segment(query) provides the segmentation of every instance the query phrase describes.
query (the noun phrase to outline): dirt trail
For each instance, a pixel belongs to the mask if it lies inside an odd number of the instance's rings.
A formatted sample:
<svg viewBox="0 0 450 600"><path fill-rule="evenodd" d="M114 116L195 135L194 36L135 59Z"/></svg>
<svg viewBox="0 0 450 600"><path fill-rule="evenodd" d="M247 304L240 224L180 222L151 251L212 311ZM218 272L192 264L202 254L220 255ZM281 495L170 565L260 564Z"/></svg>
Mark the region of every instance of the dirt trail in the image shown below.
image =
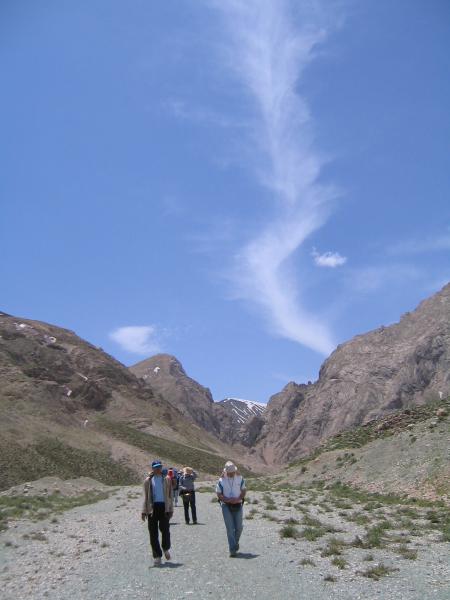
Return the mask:
<svg viewBox="0 0 450 600"><path fill-rule="evenodd" d="M121 488L111 497L96 504L73 509L57 517L58 524L48 520L37 523L19 522L0 535L0 597L4 600L71 600L75 598L85 600L157 600L187 598L299 598L319 600L376 600L447 600L450 596L450 559L447 544L436 544L422 550L415 561L398 559L400 570L378 581L358 575L352 561L356 549L348 551L349 567L343 571L331 566L329 558L321 558L317 551L319 541L280 539L280 524L262 517L262 507L252 519L245 519L240 556L234 559L228 557L225 531L219 506L211 501L212 493L197 493L199 525L185 526L182 507L176 508L171 527L172 543L172 559L156 569L150 555L147 527L140 520L141 488ZM290 516L293 510L280 505L271 515L278 518ZM300 560L314 557L315 566L302 566ZM324 577L331 574L337 581L325 581ZM261 498L261 494L253 493L250 497ZM244 509L250 514L251 507Z"/></svg>

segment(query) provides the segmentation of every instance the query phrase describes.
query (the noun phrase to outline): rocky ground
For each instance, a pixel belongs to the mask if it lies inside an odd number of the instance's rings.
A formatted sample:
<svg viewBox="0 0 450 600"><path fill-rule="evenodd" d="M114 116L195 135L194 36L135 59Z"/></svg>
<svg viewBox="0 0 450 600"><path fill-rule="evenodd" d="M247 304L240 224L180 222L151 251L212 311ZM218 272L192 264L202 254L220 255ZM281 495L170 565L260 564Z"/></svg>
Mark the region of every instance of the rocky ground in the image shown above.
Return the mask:
<svg viewBox="0 0 450 600"><path fill-rule="evenodd" d="M375 422L372 426L353 429L329 440L323 449L283 471L284 481L294 481L300 485L309 485L318 479L327 481L331 483L338 480L371 492L394 493L403 493L417 498L431 500L444 499L450 505L450 403L447 399L445 403L445 416L436 418L435 414L444 409L435 410L431 407L423 407L404 413L399 413ZM376 429L385 427L388 422L389 427L377 434Z"/></svg>
<svg viewBox="0 0 450 600"><path fill-rule="evenodd" d="M444 507L425 503L411 503L390 497L383 500L366 494L357 494L344 487L325 490L319 487L297 490L262 490L260 481L250 485L240 554L234 559L228 557L224 525L210 486L197 494L199 526L185 525L181 507L176 508L171 527L172 543L172 559L155 568L150 556L147 528L140 520L141 492L139 486L109 489L109 497L95 503L49 514L41 521L10 520L7 529L0 533L0 583L4 600L70 599L103 600L203 598L296 598L327 599L442 600L450 598L450 571L448 510Z"/></svg>

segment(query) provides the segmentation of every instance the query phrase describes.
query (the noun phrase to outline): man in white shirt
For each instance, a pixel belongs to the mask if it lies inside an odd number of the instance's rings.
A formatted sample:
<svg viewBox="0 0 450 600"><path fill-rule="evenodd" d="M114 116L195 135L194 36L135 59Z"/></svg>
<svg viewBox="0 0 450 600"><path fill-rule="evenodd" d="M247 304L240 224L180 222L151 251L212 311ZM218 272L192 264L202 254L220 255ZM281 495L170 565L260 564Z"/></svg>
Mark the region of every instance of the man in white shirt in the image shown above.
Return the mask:
<svg viewBox="0 0 450 600"><path fill-rule="evenodd" d="M217 483L216 488L216 492L221 505L223 517L227 533L230 557L235 557L239 547L239 542L243 527L243 503L246 492L245 481L242 476L238 474L236 465L231 461L227 461L224 468L223 474Z"/></svg>

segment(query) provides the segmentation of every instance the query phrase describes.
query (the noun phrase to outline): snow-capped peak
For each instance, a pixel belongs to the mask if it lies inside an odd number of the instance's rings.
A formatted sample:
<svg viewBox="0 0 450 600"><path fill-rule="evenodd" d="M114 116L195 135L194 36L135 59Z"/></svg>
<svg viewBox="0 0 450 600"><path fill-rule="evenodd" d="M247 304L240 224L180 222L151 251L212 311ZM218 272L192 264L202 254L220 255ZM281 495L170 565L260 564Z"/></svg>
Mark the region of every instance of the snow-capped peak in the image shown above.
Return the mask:
<svg viewBox="0 0 450 600"><path fill-rule="evenodd" d="M231 407L231 412L234 418L239 424L243 424L255 415L260 415L266 410L266 405L258 402L236 398L227 398L219 402Z"/></svg>

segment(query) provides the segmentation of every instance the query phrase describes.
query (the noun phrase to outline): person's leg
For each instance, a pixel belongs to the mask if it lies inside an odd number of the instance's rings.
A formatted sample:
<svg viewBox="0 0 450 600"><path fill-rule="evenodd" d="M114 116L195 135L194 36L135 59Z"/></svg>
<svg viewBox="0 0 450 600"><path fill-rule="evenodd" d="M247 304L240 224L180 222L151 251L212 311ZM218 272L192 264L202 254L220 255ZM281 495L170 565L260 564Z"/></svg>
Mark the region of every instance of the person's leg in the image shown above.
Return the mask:
<svg viewBox="0 0 450 600"><path fill-rule="evenodd" d="M240 510L233 513L235 533L236 545L236 550L238 550L239 546L239 541L242 533L243 527L243 508L240 509Z"/></svg>
<svg viewBox="0 0 450 600"><path fill-rule="evenodd" d="M182 497L184 512L185 520L186 524L189 524L189 495L185 494L184 493Z"/></svg>
<svg viewBox="0 0 450 600"><path fill-rule="evenodd" d="M226 529L229 548L230 554L235 554L236 550L236 542L234 520L232 514L229 508L226 504L222 503L221 507L224 521Z"/></svg>
<svg viewBox="0 0 450 600"><path fill-rule="evenodd" d="M179 494L178 489L175 489L173 495L174 502L175 506L178 506L178 496Z"/></svg>
<svg viewBox="0 0 450 600"><path fill-rule="evenodd" d="M152 549L153 558L158 558L162 557L162 553L159 541L158 530L158 519L154 510L153 515L148 515L148 526L150 537L150 541Z"/></svg>
<svg viewBox="0 0 450 600"><path fill-rule="evenodd" d="M192 513L192 517L193 523L197 523L196 504L195 492L192 492L190 496L191 509Z"/></svg>
<svg viewBox="0 0 450 600"><path fill-rule="evenodd" d="M159 513L158 521L159 523L159 529L161 533L162 537L161 543L163 551L166 552L170 549L171 545L170 534L170 525L169 520L165 513L165 507Z"/></svg>

